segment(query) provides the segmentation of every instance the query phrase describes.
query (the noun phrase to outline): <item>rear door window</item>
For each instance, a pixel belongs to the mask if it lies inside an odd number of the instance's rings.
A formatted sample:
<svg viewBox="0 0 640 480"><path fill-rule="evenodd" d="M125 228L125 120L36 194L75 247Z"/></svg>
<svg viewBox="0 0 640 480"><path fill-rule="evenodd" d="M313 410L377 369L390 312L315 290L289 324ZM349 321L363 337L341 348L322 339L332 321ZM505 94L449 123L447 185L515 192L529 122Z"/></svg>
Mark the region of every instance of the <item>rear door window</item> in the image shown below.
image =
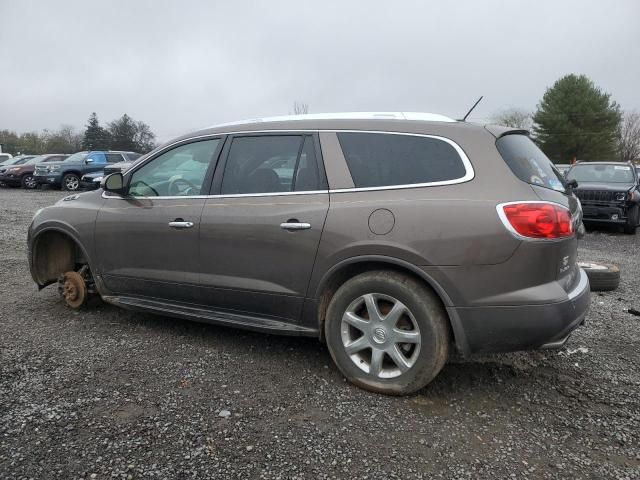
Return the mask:
<svg viewBox="0 0 640 480"><path fill-rule="evenodd" d="M338 132L337 135L346 161L356 188L381 187L448 182L464 179L469 173L461 157L453 145L441 139L423 136L385 133Z"/></svg>
<svg viewBox="0 0 640 480"><path fill-rule="evenodd" d="M556 168L551 161L534 143L528 136L520 134L508 134L499 138L496 142L496 147L504 160L515 175L521 180L532 185L536 185L563 192L567 191L562 174Z"/></svg>

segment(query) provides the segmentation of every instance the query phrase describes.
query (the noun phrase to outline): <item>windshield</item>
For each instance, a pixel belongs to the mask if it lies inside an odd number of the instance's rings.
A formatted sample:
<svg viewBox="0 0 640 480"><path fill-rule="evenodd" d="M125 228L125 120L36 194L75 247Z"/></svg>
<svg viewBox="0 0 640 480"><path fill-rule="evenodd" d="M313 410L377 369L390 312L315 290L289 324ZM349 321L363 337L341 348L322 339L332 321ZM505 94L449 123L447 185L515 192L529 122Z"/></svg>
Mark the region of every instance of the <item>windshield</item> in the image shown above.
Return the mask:
<svg viewBox="0 0 640 480"><path fill-rule="evenodd" d="M4 165L21 165L25 163L30 159L34 157L19 157L13 159Z"/></svg>
<svg viewBox="0 0 640 480"><path fill-rule="evenodd" d="M566 192L564 180L562 175L548 158L533 142L528 136L520 134L509 134L499 138L496 142L496 146L505 161L515 175L521 180L530 184L548 188L562 192Z"/></svg>
<svg viewBox="0 0 640 480"><path fill-rule="evenodd" d="M597 164L580 164L574 166L567 175L568 180L575 180L579 183L583 182L608 183L634 183L634 178L632 168L627 165Z"/></svg>
<svg viewBox="0 0 640 480"><path fill-rule="evenodd" d="M82 162L85 158L87 156L88 152L78 152L74 154L65 159L64 162L69 163L78 163Z"/></svg>

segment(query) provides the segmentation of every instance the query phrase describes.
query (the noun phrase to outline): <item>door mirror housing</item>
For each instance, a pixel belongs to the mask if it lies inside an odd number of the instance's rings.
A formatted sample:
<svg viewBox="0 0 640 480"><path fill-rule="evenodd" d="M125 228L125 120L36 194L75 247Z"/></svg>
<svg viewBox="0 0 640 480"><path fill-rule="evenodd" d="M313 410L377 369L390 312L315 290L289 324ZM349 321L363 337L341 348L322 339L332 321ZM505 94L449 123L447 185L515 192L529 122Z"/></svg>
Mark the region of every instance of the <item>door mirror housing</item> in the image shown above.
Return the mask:
<svg viewBox="0 0 640 480"><path fill-rule="evenodd" d="M114 193L120 195L124 195L125 193L124 178L121 172L116 172L109 175L104 178L101 184L102 188L107 192Z"/></svg>
<svg viewBox="0 0 640 480"><path fill-rule="evenodd" d="M87 164L94 163L94 159L90 158L86 159L85 160L85 164Z"/></svg>
<svg viewBox="0 0 640 480"><path fill-rule="evenodd" d="M578 187L578 182L574 179L567 181L567 186L572 189L574 189Z"/></svg>

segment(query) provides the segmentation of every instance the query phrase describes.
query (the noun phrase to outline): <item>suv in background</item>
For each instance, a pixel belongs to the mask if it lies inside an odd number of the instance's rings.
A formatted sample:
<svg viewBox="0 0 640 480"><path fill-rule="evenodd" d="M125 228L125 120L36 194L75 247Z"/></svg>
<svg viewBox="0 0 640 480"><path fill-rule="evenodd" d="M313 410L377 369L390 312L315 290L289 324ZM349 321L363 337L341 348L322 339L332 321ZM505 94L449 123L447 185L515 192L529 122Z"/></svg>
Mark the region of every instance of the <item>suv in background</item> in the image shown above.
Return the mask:
<svg viewBox="0 0 640 480"><path fill-rule="evenodd" d="M114 151L91 151L89 152L79 152L67 158L64 162L50 163L46 165L41 165L36 168L34 177L36 182L40 185L49 185L62 188L69 191L76 191L80 186L80 179L84 174L103 170L106 165L122 162L130 159L130 155L136 158L140 155L134 152Z"/></svg>
<svg viewBox="0 0 640 480"><path fill-rule="evenodd" d="M177 138L139 161L124 173L115 172L104 179L104 189L72 195L36 213L28 231L28 256L32 277L39 288L55 283L68 306L79 309L95 291L107 302L125 308L274 333L311 336L324 340L338 368L350 381L369 390L396 395L411 393L428 384L440 371L453 348L464 354L561 347L584 319L591 299L588 278L576 262L580 204L550 161L522 130L469 124L438 115L410 113L344 114L304 115L217 126Z"/></svg>
<svg viewBox="0 0 640 480"><path fill-rule="evenodd" d="M61 162L69 156L65 154L46 154L34 157L21 164L7 167L3 172L0 172L0 183L9 186L21 186L27 189L33 189L37 188L37 184L34 178L34 171L37 165L44 163Z"/></svg>
<svg viewBox="0 0 640 480"><path fill-rule="evenodd" d="M640 222L640 184L638 172L632 163L616 162L578 162L566 173L567 182L577 182L574 192L581 201L585 223L611 223L623 226L625 233L635 234Z"/></svg>

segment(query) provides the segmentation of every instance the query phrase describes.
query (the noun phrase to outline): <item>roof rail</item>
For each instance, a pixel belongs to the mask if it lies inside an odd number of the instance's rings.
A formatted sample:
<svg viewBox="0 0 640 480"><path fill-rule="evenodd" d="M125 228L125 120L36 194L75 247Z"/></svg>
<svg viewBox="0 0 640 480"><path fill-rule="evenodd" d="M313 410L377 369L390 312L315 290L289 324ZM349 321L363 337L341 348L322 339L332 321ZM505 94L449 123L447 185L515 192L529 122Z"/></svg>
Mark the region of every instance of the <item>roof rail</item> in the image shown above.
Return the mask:
<svg viewBox="0 0 640 480"><path fill-rule="evenodd" d="M262 123L286 121L325 120L362 120L379 119L383 120L387 119L420 121L443 122L456 122L456 120L446 116L438 114L422 112L339 112L337 113L327 113L309 114L278 116L251 119L214 125L208 128L214 128L252 123Z"/></svg>

